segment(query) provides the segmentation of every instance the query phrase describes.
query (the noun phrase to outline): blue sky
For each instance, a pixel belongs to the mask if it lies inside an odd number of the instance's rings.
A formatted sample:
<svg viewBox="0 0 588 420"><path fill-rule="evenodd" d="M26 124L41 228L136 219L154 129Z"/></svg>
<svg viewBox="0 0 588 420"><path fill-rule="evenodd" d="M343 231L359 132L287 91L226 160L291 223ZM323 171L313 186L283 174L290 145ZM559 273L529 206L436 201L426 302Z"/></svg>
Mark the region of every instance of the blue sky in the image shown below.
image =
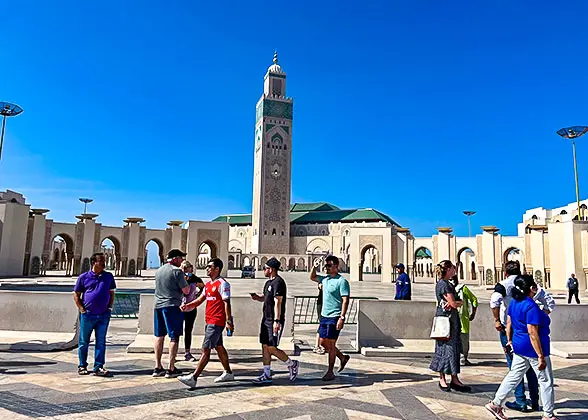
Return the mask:
<svg viewBox="0 0 588 420"><path fill-rule="evenodd" d="M495 224L506 234L516 234L516 225L526 208L559 206L575 200L571 146L554 133L566 125L587 124L586 28L578 17L588 13L588 3L575 0L558 5L545 1L492 2L338 1L273 3L127 0L94 2L22 0L1 5L0 13L3 41L0 50L0 100L17 102L26 112L8 122L0 173L0 187L22 191L33 206L52 209L48 216L59 221L71 221L83 209L77 198L88 195L96 200L89 207L104 225L119 225L128 216L145 217L148 227L163 228L168 220L209 220L221 214L251 212L255 105L263 90L263 77L276 47L288 79L288 94L294 97L293 164L292 202L327 201L344 208L369 207L381 210L418 235L432 235L436 226L452 226L459 235L467 234L467 222L461 210L477 210L471 226ZM581 191L588 191L588 136L577 144Z"/></svg>

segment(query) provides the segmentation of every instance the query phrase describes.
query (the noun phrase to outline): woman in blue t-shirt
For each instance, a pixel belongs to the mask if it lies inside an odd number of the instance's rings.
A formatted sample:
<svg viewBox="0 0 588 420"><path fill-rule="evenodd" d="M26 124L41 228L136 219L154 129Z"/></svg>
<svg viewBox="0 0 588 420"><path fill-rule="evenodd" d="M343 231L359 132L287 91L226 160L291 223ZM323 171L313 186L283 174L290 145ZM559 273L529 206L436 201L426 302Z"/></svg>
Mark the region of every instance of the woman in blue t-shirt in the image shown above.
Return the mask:
<svg viewBox="0 0 588 420"><path fill-rule="evenodd" d="M508 308L508 316L506 330L508 345L512 347L514 354L511 369L502 382L495 396L494 400L487 404L486 408L499 419L506 419L502 406L508 395L522 380L528 368L532 367L537 375L544 412L543 420L554 420L554 382L552 366L550 358L550 317L543 311L539 307L533 299L536 288L532 276L522 275L515 279L511 294L513 298Z"/></svg>

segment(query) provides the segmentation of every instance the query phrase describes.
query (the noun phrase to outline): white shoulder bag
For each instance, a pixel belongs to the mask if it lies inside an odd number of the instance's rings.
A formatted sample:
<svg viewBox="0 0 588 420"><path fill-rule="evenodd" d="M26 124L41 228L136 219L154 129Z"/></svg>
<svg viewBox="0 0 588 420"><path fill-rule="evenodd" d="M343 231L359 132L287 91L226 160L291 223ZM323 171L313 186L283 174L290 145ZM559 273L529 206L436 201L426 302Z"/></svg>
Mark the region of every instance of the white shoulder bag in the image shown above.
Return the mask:
<svg viewBox="0 0 588 420"><path fill-rule="evenodd" d="M448 316L435 316L433 319L432 329L431 331L430 338L438 340L448 340L450 337L450 321Z"/></svg>

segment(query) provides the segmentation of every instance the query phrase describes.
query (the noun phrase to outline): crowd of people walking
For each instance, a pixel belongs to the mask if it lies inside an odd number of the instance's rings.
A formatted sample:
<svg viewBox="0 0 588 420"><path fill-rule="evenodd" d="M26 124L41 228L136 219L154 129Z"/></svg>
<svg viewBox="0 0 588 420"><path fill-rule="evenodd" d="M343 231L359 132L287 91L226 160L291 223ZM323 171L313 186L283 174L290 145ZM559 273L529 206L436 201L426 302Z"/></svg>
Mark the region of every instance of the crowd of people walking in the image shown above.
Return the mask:
<svg viewBox="0 0 588 420"><path fill-rule="evenodd" d="M206 266L207 282L195 275L193 265L185 259L186 253L174 248L167 254L167 263L158 269L155 276L155 303L153 313L155 365L152 376L177 379L190 388L196 387L198 379L208 364L213 348L224 370L213 382L227 382L235 380L223 339L224 333L230 336L234 331L231 303L231 286L221 275L224 263L218 258L211 259ZM550 293L535 282L532 276L522 275L518 261L510 261L505 266L506 278L496 285L489 300L494 323L509 369L493 399L484 407L498 419L507 419L503 407L522 412L543 410L543 420L554 420L554 377L550 354L550 314L555 310L555 301ZM478 299L467 285L459 283L456 266L450 260L443 260L435 268L437 281L435 285L436 309L431 337L435 337L435 351L428 368L439 374L438 386L442 391L468 393L473 389L459 379L462 366L469 366L470 324L475 319L479 305ZM105 271L105 256L97 252L91 258L92 268L77 279L74 289L74 301L80 312L79 362L78 371L79 375L113 376L105 367L106 337L115 298L116 283L111 273ZM337 341L346 321L351 296L349 283L339 272L339 259L329 255L324 262L325 275L318 275L316 264L308 276L318 287L319 324L314 352L328 355L328 367L322 381L335 380L335 363L339 361L338 373L343 371L351 358L337 348ZM260 375L252 381L256 384L271 384L273 380L271 368L272 356L287 366L290 382L298 378L300 363L288 356L279 346L286 319L287 284L280 275L281 263L275 258L270 258L263 267L266 282L261 293L250 292L252 301L262 303L259 336L263 365ZM192 354L192 335L197 314L197 306L205 305L205 324L201 355L198 361ZM397 264L396 300L412 300L411 282L403 264ZM197 362L194 372L184 373L175 366L180 340L184 334L184 361ZM578 281L573 273L567 283L570 304L573 296L578 304ZM89 372L87 360L91 333L95 334L95 353L93 370ZM165 369L162 363L165 336L169 337L169 362ZM515 401L505 401L513 390ZM530 404L525 390L525 377L527 382Z"/></svg>

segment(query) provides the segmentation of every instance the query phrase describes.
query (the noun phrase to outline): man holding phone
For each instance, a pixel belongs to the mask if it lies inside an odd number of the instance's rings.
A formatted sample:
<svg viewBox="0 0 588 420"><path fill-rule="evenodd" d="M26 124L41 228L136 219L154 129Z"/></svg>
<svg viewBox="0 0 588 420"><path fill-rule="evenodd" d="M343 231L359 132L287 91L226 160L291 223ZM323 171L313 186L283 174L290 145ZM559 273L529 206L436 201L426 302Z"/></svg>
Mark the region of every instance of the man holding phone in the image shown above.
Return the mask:
<svg viewBox="0 0 588 420"><path fill-rule="evenodd" d="M339 274L339 261L336 256L330 255L325 260L325 266L326 276L321 276L317 274L317 264L313 265L309 279L322 285L323 295L323 303L319 328L320 343L325 349L328 354L328 370L321 380L326 381L331 381L335 379L334 366L336 357L340 360L340 366L337 372L341 372L349 361L350 356L342 354L340 350L336 347L337 340L345 322L345 316L349 305L350 295L350 287L348 281Z"/></svg>
<svg viewBox="0 0 588 420"><path fill-rule="evenodd" d="M262 297L256 293L250 293L252 299L259 302L263 302L263 306L262 319L260 329L260 343L262 344L263 364L263 373L252 382L258 384L272 384L271 365L271 357L274 356L286 364L289 370L289 375L290 381L294 381L298 375L299 365L299 361L290 359L282 350L278 348L280 339L285 323L285 314L287 289L285 281L278 274L281 264L276 258L273 257L268 260L264 266L264 274L268 279L264 286Z"/></svg>

